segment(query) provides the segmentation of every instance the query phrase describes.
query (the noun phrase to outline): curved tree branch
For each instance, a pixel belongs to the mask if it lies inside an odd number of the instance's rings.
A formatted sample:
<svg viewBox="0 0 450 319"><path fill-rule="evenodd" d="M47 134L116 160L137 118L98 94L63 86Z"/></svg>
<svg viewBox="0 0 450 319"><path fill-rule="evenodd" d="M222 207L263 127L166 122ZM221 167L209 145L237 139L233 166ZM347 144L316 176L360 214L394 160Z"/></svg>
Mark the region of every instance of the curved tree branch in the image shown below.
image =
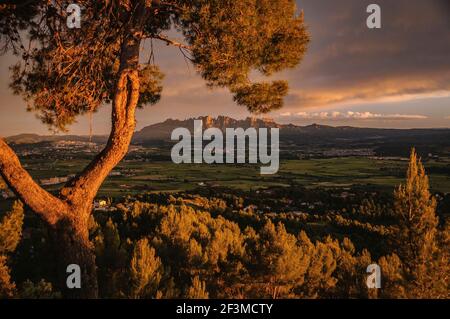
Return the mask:
<svg viewBox="0 0 450 319"><path fill-rule="evenodd" d="M121 75L117 87L117 92L113 102L112 119L113 127L106 146L100 154L88 165L84 171L73 180L68 183L61 191L61 195L68 200L69 203L77 205L81 203L91 203L103 182L107 177L111 171L123 158L127 154L129 145L133 136L135 127L135 111L139 96L139 79L137 70L124 70Z"/></svg>
<svg viewBox="0 0 450 319"><path fill-rule="evenodd" d="M164 42L168 45L170 45L184 49L189 50L187 51L192 51L192 50L191 46L175 41L161 34L157 34L159 35L152 35L151 38L163 41Z"/></svg>
<svg viewBox="0 0 450 319"><path fill-rule="evenodd" d="M88 165L84 171L66 185L61 191L61 196L68 201L69 204L77 206L82 205L90 205L95 197L101 185L111 171L123 158L127 153L135 128L135 112L139 98L139 82L138 65L140 40L131 34L129 38L125 40L122 48L120 74L116 87L116 91L112 107L112 129L106 146L100 154Z"/></svg>
<svg viewBox="0 0 450 319"><path fill-rule="evenodd" d="M37 184L29 174L22 166L19 159L13 150L8 146L4 140L0 138L0 172L3 178L11 190L27 205L44 220L53 227L68 209L67 203L50 194Z"/></svg>
<svg viewBox="0 0 450 319"><path fill-rule="evenodd" d="M143 35L142 26L151 6L151 1L138 1L137 13L129 23L127 35L124 39L121 48L119 78L116 84L115 94L112 107L112 129L106 146L98 156L86 167L84 171L67 184L61 191L61 197L65 199L70 205L77 207L90 206L103 182L114 168L126 155L134 133L135 127L135 111L138 104L140 92L140 83L138 70L140 46Z"/></svg>

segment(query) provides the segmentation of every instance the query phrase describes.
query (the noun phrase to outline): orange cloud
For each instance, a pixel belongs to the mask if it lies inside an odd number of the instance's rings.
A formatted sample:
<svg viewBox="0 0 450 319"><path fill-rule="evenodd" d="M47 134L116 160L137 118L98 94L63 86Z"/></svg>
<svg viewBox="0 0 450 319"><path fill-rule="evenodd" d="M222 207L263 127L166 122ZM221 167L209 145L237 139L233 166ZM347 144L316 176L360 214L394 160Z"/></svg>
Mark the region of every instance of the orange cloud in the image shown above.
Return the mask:
<svg viewBox="0 0 450 319"><path fill-rule="evenodd" d="M380 102L391 102L408 101L418 99L434 97L446 97L450 96L450 74L443 74L430 77L425 76L417 77L399 77L382 79L378 79L357 83L343 87L339 86L329 87L312 88L305 90L293 90L290 94L287 105L288 109L297 108L308 108L346 104Z"/></svg>

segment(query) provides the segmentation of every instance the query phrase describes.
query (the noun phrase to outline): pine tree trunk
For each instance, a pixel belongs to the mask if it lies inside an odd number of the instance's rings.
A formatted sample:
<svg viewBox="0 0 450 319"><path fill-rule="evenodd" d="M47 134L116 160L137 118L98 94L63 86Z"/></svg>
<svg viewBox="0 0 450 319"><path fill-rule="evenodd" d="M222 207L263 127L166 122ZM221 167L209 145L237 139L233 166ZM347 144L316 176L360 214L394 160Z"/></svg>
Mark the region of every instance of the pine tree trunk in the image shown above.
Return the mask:
<svg viewBox="0 0 450 319"><path fill-rule="evenodd" d="M53 195L42 188L22 166L18 157L0 136L0 174L13 192L50 227L56 251L56 261L57 275L60 281L60 288L66 298L98 298L97 274L94 250L89 238L89 231L88 224L92 208L92 203L101 185L111 171L123 158L126 154L135 129L135 110L138 104L140 84L138 71L139 55L143 24L147 16L151 2L140 1L141 10L137 10L140 14L136 15L122 44L120 61L121 61L112 107L112 128L107 144L101 153L79 174L62 188L58 194ZM72 264L78 265L81 269L81 289L68 289L66 283L68 275L67 267Z"/></svg>
<svg viewBox="0 0 450 319"><path fill-rule="evenodd" d="M93 245L89 239L89 229L88 224L91 211L91 207L81 207L78 209L74 209L67 213L66 216L59 221L52 230L52 235L54 243L57 272L59 283L59 288L65 298L83 299L98 298L97 272L95 260L95 254ZM73 273L67 271L67 267L74 264L79 265L81 272L81 288L77 288L69 289L67 285L67 277Z"/></svg>
<svg viewBox="0 0 450 319"><path fill-rule="evenodd" d="M57 276L60 282L60 288L66 298L98 298L97 274L95 262L95 256L92 245L89 240L89 231L88 224L91 213L92 203L101 185L111 171L123 158L126 154L134 132L135 124L135 110L139 97L139 81L137 69L125 69L121 74L117 87L117 92L113 104L112 121L113 125L111 134L105 149L90 163L86 169L65 185L57 195L52 195L35 182L26 170L22 166L19 159L15 153L4 140L0 138L0 173L10 189L50 227L56 250L56 260ZM72 264L77 264L81 269L81 289L67 289L66 281L68 276L67 267ZM140 45L134 44L136 53Z"/></svg>

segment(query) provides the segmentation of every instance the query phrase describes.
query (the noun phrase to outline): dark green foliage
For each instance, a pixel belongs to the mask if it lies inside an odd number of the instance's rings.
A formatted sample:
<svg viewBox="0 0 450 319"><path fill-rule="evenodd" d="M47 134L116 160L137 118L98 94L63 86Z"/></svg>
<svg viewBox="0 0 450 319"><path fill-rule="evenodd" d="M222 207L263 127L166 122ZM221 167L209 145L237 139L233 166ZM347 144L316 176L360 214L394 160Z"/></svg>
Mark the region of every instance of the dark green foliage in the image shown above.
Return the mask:
<svg viewBox="0 0 450 319"><path fill-rule="evenodd" d="M288 91L288 86L286 82L280 81L276 81L272 83L258 83L240 87L236 92L234 99L238 104L247 106L250 112L255 113L266 113L273 110L280 109L283 105L283 99Z"/></svg>
<svg viewBox="0 0 450 319"><path fill-rule="evenodd" d="M9 253L13 252L16 248L21 238L22 232L22 228L24 215L23 210L23 206L21 202L15 202L11 211L4 216L0 224L0 255Z"/></svg>
<svg viewBox="0 0 450 319"><path fill-rule="evenodd" d="M142 107L146 105L152 105L157 103L160 99L163 88L161 85L164 77L157 66L151 65L146 65L141 67L139 74L140 78L140 97L138 107Z"/></svg>
<svg viewBox="0 0 450 319"><path fill-rule="evenodd" d="M10 270L7 264L7 260L8 261L6 256L0 255L0 299L9 298L15 297L14 296L16 292L16 287L15 283L11 280Z"/></svg>
<svg viewBox="0 0 450 319"><path fill-rule="evenodd" d="M396 244L400 247L399 256L411 269L411 271L419 265L430 261L430 258L436 248L436 235L438 219L435 213L436 207L436 200L431 195L429 191L429 181L420 159L418 159L414 149L411 156L405 184L401 185L395 193L395 215L398 220L398 229L395 236Z"/></svg>
<svg viewBox="0 0 450 319"><path fill-rule="evenodd" d="M328 211L321 214L285 212L257 212L266 203L258 200L256 192L250 195L222 191L221 198L187 194L143 194L136 197L130 197L112 205L115 211L95 213L90 223L91 238L95 245L101 298L406 298L445 298L448 290L449 252L449 221L444 222L434 228L421 228L434 235L432 254L425 258L428 249L410 250L427 262L419 263L409 261L403 251L412 247L405 239L390 247L388 238L404 235L395 229L415 229L404 225L405 221L398 216L394 219L391 209L379 204L377 200L356 201L353 211ZM20 247L0 264L0 280L3 280L3 296L57 297L47 283L40 283L40 278L47 278L53 283L55 279L45 275L39 262L32 265L36 273L31 277L35 284L26 281L26 265L10 271L11 265L16 265L15 255L23 256L30 252ZM406 205L409 192L416 195L409 197L429 200L411 202L428 208L420 210L427 218L418 221L434 220L429 197L417 195L426 193L426 187L410 187L400 194L397 190L395 197L397 205ZM366 289L367 265L378 263L382 271L382 290ZM407 185L424 185L425 175L409 174ZM35 246L49 244L41 234L34 242ZM271 195L272 204L276 199L285 200L286 192ZM254 202L257 208L243 208ZM416 244L427 244L424 240L415 240ZM33 232L43 231L33 227ZM383 218L387 218L387 224L383 224Z"/></svg>
<svg viewBox="0 0 450 319"><path fill-rule="evenodd" d="M304 247L299 245L295 236L286 232L284 225L280 223L276 226L269 220L260 231L256 237L255 247L255 251L250 250L248 254L254 258L250 267L255 270L251 274L257 274L258 281L253 284L255 286L261 286L256 289L255 293L259 293L258 297L267 298L284 298L296 296L291 292L294 287L301 286L304 282L304 276L308 269L311 255L305 254Z"/></svg>
<svg viewBox="0 0 450 319"><path fill-rule="evenodd" d="M339 280L347 280L353 275L363 278L365 274L361 269L365 263L370 263L370 259L356 253L354 248L349 240L345 240L341 247L340 242L329 239L312 243L304 231L297 236L287 232L283 223L274 224L268 219L257 223L255 228L240 225L240 217L235 223L222 217L224 205L215 199L210 200L199 197L188 199L168 197L169 206L133 201L118 205L120 214L114 214L114 224L109 218L104 227L104 232L113 234L107 242L117 243L110 246L113 251L123 250L130 262L121 269L111 265L106 265L100 269L101 273L122 273L100 281L102 296L117 296L135 298L167 298L174 297L205 298L209 297L234 298L317 298L329 296L343 296L344 292L335 289ZM96 250L100 266L108 254L107 250ZM133 249L123 249L129 246L123 238L131 238L135 241ZM116 293L111 295L111 287L115 287ZM97 216L97 220L103 220L103 214ZM221 212L212 214L220 207ZM351 289L365 289L359 286ZM351 296L360 296L356 292ZM248 213L254 217L256 213ZM95 238L96 243L102 242ZM189 206L199 207L195 209Z"/></svg>
<svg viewBox="0 0 450 319"><path fill-rule="evenodd" d="M398 276L402 276L405 289L406 296L412 298L448 298L448 278L450 273L449 246L447 241L443 239L448 228L447 224L440 233L438 228L439 222L436 213L436 200L429 192L429 180L422 163L413 148L411 155L405 183L399 186L394 195L395 199L395 216L397 220L397 228L392 237L397 249L397 253L402 265L398 267Z"/></svg>
<svg viewBox="0 0 450 319"><path fill-rule="evenodd" d="M10 49L12 49L15 54L19 54L24 48L20 40L20 31L25 29L31 24L37 25L37 22L31 19L38 13L39 5L43 2L40 0L30 0L26 1L20 0L8 0L6 1L0 1L0 54L4 53Z"/></svg>
<svg viewBox="0 0 450 319"><path fill-rule="evenodd" d="M238 103L246 106L251 112L264 113L282 106L282 97L287 93L287 84L281 81L270 83L251 84L249 76L252 71L258 71L264 75L269 75L287 68L295 67L302 59L309 41L309 37L304 24L303 15L297 12L295 1L286 0L274 1L267 0L223 1L218 0L212 1L200 0L191 2L196 6L181 18L183 32L193 48L193 58L201 73L210 86L228 87L235 95L235 99ZM273 93L273 97L268 96Z"/></svg>
<svg viewBox="0 0 450 319"><path fill-rule="evenodd" d="M122 52L123 41L129 34L130 22L136 17L133 11L143 0L106 2L86 0L76 2L83 8L81 29L68 29L66 25L66 13L67 1L36 1L28 5L14 5L17 1L7 1L13 5L3 9L0 18L0 33L3 37L4 49L13 48L17 54L21 54L23 61L12 67L13 78L11 86L15 93L23 96L28 103L28 110L37 112L44 123L57 130L63 130L74 121L77 115L97 111L101 105L111 102L120 68L119 62ZM269 83L252 83L250 76L254 70L267 76L299 64L305 53L309 39L302 16L298 11L294 0L248 0L240 1L198 0L180 1L172 0L163 2L154 1L144 17L144 22L133 26L133 35L140 40L162 41L179 48L185 57L193 63L209 86L228 87L234 95L237 103L246 106L252 113L265 113L281 107L287 91L287 83L280 81ZM157 103L160 99L162 74L155 65L140 65L140 106ZM173 42L164 32L173 28L184 34L184 43ZM19 30L30 38L30 44L24 44L19 35ZM153 51L144 55L154 56Z"/></svg>
<svg viewBox="0 0 450 319"><path fill-rule="evenodd" d="M58 299L62 297L60 293L54 291L52 284L42 279L42 280L37 283L34 283L28 280L23 283L20 288L20 298L27 299Z"/></svg>
<svg viewBox="0 0 450 319"><path fill-rule="evenodd" d="M132 298L150 298L159 296L157 292L161 281L163 272L161 260L156 255L155 249L149 245L148 241L145 237L137 242L134 247L131 259L130 267L131 291Z"/></svg>
<svg viewBox="0 0 450 319"><path fill-rule="evenodd" d="M0 298L13 297L16 293L16 286L11 277L8 263L9 261L8 255L14 252L21 238L22 232L23 219L24 217L23 206L21 202L15 202L11 211L6 214L0 221Z"/></svg>
<svg viewBox="0 0 450 319"><path fill-rule="evenodd" d="M186 298L191 299L208 299L209 295L206 289L206 285L205 282L201 281L197 275L192 281L192 285L188 290L186 296Z"/></svg>

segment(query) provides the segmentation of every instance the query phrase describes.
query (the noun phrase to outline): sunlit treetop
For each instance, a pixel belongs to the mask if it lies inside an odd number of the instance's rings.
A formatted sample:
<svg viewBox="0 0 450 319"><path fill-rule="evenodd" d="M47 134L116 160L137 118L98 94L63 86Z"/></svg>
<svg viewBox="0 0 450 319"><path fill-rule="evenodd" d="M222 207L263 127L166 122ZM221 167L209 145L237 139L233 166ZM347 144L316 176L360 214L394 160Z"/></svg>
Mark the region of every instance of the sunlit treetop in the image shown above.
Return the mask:
<svg viewBox="0 0 450 319"><path fill-rule="evenodd" d="M233 93L236 103L247 107L252 113L265 113L281 107L289 86L284 81L254 83L250 79L250 74L257 73L268 76L285 69L297 66L304 56L309 40L302 13L298 11L294 0L194 0L178 1L134 0L76 1L81 8L81 28L67 28L67 6L74 1L32 1L0 1L0 28L3 52L9 50L22 57L21 62L12 67L13 75L11 86L15 93L23 96L28 102L29 111L37 111L43 122L58 130L63 130L72 123L77 115L95 111L102 105L112 100L116 82L121 71L121 48L126 38L131 36L143 45L144 41L161 41L180 50L183 55L191 61L210 87L226 87ZM140 71L140 93L139 106L157 103L162 93L162 72L151 60L143 64L144 57L151 56L152 52L141 52L140 65L136 60L136 66ZM172 41L167 34L173 34L174 29L184 36L183 42Z"/></svg>

